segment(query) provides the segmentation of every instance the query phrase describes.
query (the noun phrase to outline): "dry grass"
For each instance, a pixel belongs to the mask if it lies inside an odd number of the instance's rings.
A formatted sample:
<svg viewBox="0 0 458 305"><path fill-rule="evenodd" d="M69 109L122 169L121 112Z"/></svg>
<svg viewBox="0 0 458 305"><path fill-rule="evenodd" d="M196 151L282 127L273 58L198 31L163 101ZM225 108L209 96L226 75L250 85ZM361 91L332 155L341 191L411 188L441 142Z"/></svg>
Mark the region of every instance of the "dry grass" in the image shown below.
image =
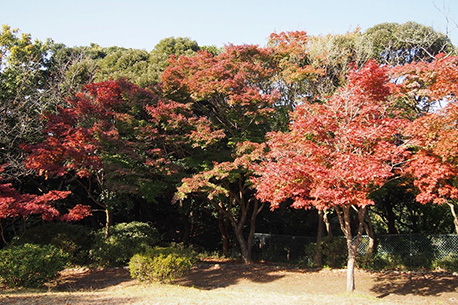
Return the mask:
<svg viewBox="0 0 458 305"><path fill-rule="evenodd" d="M90 270L71 270L64 272L56 284L48 291L32 291L28 290L4 291L0 294L0 305L19 304L165 304L285 304L436 304L458 304L458 276L444 273L423 274L395 273L370 273L358 271L356 275L357 291L352 294L345 293L345 270L324 270L318 271L287 269L264 265L245 266L236 264L201 264L193 269L189 274L179 279L175 285L155 284L144 285L130 279L127 271L122 269Z"/></svg>
<svg viewBox="0 0 458 305"><path fill-rule="evenodd" d="M136 285L128 287L93 291L67 292L25 293L21 293L9 294L0 296L0 302L5 305L14 304L23 304L27 305L38 304L60 305L61 304L213 304L217 305L238 304L392 304L391 302L385 303L366 295L357 293L353 295L342 294L338 295L302 294L259 290L250 288L242 289L221 288L214 290L203 290L190 287L156 284L150 285Z"/></svg>

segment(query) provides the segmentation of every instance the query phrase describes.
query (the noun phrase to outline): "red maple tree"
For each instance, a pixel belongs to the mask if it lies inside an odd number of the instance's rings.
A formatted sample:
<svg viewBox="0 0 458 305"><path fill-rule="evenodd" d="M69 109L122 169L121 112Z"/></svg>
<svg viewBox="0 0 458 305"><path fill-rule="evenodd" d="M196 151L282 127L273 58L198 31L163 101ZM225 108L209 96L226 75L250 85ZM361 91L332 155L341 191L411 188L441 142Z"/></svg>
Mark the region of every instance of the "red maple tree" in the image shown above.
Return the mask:
<svg viewBox="0 0 458 305"><path fill-rule="evenodd" d="M109 225L111 221L111 209L107 204L99 200L96 192L104 187L105 179L104 163L102 159L105 147L118 147L121 152L126 147L119 144L120 138L115 123L124 120L128 125L130 117L125 112L124 92L134 89L127 82L111 82L97 84L89 84L72 99L68 100L68 107L58 107L55 113L46 113L43 119L47 122L44 130L45 138L43 142L31 145L24 145L24 149L30 153L25 165L30 169L34 169L47 178L51 176L70 176L69 181L77 181L96 205L106 210L107 226L106 234L108 235Z"/></svg>
<svg viewBox="0 0 458 305"><path fill-rule="evenodd" d="M264 206L254 195L255 191L253 184L250 180L255 165L261 156L263 152L264 145L247 141L242 144L239 144L233 160L225 162L214 162L212 169L202 171L188 178L184 178L175 195L175 200L182 200L188 197L198 194L205 194L206 198L216 209L221 214L229 221L232 227L239 245L242 258L246 264L252 264L252 259L251 255L256 223L256 218L262 210ZM246 225L249 227L248 234L243 233Z"/></svg>
<svg viewBox="0 0 458 305"><path fill-rule="evenodd" d="M455 209L455 204L458 197L457 177L458 171L458 131L456 127L458 122L458 106L456 97L458 93L458 57L439 54L432 63L414 63L395 69L396 76L403 77L402 88L405 95L425 102L428 106L421 115L411 125L407 130L411 137L410 141L417 151L412 157L409 165L404 173L414 179L414 184L418 190L417 201L423 204L429 203L438 204L448 204L454 219L455 230L458 234L458 219Z"/></svg>
<svg viewBox="0 0 458 305"><path fill-rule="evenodd" d="M30 153L26 164L28 168L35 169L43 176L67 176L67 181L76 181L86 192L95 205L104 209L106 214L106 236L109 236L109 228L112 221L112 207L109 200L100 200L102 192L129 193L139 193L145 185L163 175L171 175L176 169L167 156L182 157L184 146L205 146L219 137L218 132L211 132L208 121L194 117L187 105L161 99L155 94L121 79L88 85L72 99L68 100L68 108L58 108L55 113L47 113L44 118L46 120L45 139L41 143L23 146Z"/></svg>
<svg viewBox="0 0 458 305"><path fill-rule="evenodd" d="M69 191L58 191L54 190L42 195L30 194L21 194L14 188L11 183L4 183L0 175L0 234L3 241L6 245L8 242L4 233L6 228L11 225L18 219L22 219L25 223L30 215L40 215L44 221L60 220L61 221L76 221L90 215L90 207L78 204L66 214L61 214L51 203L55 201L66 198L70 193ZM4 171L4 166L0 166L0 173Z"/></svg>
<svg viewBox="0 0 458 305"><path fill-rule="evenodd" d="M321 210L331 208L336 210L342 230L347 240L348 258L347 290L354 291L354 266L358 247L362 236L366 207L375 203L367 196L394 175L393 169L405 156L405 148L396 144L396 139L406 124L405 120L396 118L396 113L390 110L392 104L389 99L394 85L388 81L387 68L378 66L375 62L370 62L360 69L351 71L348 77L348 84L339 90L328 100L322 103L306 103L297 107L292 116L292 122L289 132L283 133L279 132L270 134L268 144L270 150L258 170L259 177L254 179L257 189L257 195L259 199L270 202L272 210L277 208L280 203L288 199L293 199L293 207L309 209L313 207ZM350 214L353 210L357 212L358 223L354 240L351 228Z"/></svg>
<svg viewBox="0 0 458 305"><path fill-rule="evenodd" d="M289 112L308 92L308 88L318 72L307 64L307 54L304 49L308 38L305 32L292 32L288 33L272 34L269 47L261 47L254 45L228 45L222 53L215 55L205 52L199 52L196 56L172 58L169 66L163 75L163 87L168 97L175 100L190 103L197 114L208 116L214 127L224 132L226 136L226 143L221 145L222 149L215 154L213 167L206 169L183 181L178 193L183 198L191 194L204 194L220 214L224 216L232 226L246 264L251 262L251 242L255 228L255 219L263 205L258 203L250 179L252 173L251 164L240 163L242 159L246 159L249 154L237 152L238 147L248 147L263 142L266 132L287 126ZM248 222L251 226L247 234L243 235L243 228Z"/></svg>

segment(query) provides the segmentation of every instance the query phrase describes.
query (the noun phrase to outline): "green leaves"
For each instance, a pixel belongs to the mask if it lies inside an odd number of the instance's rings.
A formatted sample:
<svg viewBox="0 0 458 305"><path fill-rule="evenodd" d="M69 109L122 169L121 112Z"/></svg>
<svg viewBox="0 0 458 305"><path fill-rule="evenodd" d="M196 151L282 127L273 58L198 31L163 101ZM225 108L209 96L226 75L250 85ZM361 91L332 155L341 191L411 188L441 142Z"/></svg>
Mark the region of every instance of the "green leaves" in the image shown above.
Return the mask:
<svg viewBox="0 0 458 305"><path fill-rule="evenodd" d="M448 53L453 50L453 46L447 36L441 33L437 32L431 27L426 26L413 22L408 22L403 24L393 23L384 23L378 24L368 29L363 35L373 43L373 57L383 63L394 65L400 65L417 61L432 61L437 54L442 53Z"/></svg>
<svg viewBox="0 0 458 305"><path fill-rule="evenodd" d="M61 250L51 245L46 245L24 244L0 250L0 282L6 284L9 288L26 287L30 287L39 288L44 284L54 279L58 276L58 272L63 270L69 261L68 255Z"/></svg>

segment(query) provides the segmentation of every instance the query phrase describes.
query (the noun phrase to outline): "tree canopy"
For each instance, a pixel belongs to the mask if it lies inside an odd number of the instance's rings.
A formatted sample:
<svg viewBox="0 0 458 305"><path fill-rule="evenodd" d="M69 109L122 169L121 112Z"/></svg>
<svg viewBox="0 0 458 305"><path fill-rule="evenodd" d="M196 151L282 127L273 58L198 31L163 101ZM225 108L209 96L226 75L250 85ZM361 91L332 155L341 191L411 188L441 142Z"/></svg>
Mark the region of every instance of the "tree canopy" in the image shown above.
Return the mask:
<svg viewBox="0 0 458 305"><path fill-rule="evenodd" d="M157 227L166 242L196 243L205 248L222 246L226 255L233 246L246 263L252 263L252 243L258 223L268 233L281 231L282 221L287 223L289 233L301 225L303 234L314 235L324 220L327 226L338 225L346 239L347 250L348 290L354 290L353 272L362 234L408 231L453 232L453 221L445 216L449 205L458 233L458 219L454 210L458 197L457 174L458 146L457 129L458 59L448 37L426 26L410 22L405 24L387 23L379 24L363 32L359 29L344 34L312 36L303 31L272 33L266 46L252 45L201 46L190 38L164 38L151 51L98 45L68 47L49 40L42 42L7 26L3 27L0 37L0 229L4 244L9 243L20 224L25 228L41 221L76 221L95 228L104 227L107 238L113 223L141 220ZM265 205L279 212L266 216ZM422 228L414 224L420 217L425 221ZM293 217L285 217L294 213L289 207L302 210Z"/></svg>

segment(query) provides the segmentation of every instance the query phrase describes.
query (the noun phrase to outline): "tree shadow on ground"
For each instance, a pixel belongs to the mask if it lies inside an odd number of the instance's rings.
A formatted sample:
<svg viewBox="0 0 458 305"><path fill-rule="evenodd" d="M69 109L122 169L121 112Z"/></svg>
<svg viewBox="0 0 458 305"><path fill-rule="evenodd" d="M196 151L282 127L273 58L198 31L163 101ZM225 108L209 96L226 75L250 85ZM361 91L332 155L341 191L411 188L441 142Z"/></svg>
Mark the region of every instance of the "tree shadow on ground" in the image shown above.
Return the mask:
<svg viewBox="0 0 458 305"><path fill-rule="evenodd" d="M116 296L115 298L111 296L87 295L54 295L56 294L48 295L16 295L0 296L0 304L4 305L23 304L30 304L28 305L37 304L57 305L66 304L76 304L97 305L104 304L102 305L121 304L131 304L137 301L137 297L126 297Z"/></svg>
<svg viewBox="0 0 458 305"><path fill-rule="evenodd" d="M125 282L133 282L127 269L119 268L108 268L106 269L90 269L79 272L62 273L58 281L56 286L52 287L52 290L57 291L90 291L108 288L109 287L118 285Z"/></svg>
<svg viewBox="0 0 458 305"><path fill-rule="evenodd" d="M377 298L383 298L391 294L402 295L435 296L437 296L443 293L450 292L457 292L458 284L458 277L451 274L443 272L421 273L395 273L392 272L388 273L381 273L374 279L375 283L371 290L372 291L378 294Z"/></svg>
<svg viewBox="0 0 458 305"><path fill-rule="evenodd" d="M246 265L235 263L206 263L201 263L191 269L191 271L184 276L174 281L174 283L184 286L194 287L199 289L208 290L227 287L236 284L242 280L246 280L257 283L266 283L278 280L285 276L277 273L280 269L271 266L259 264Z"/></svg>

